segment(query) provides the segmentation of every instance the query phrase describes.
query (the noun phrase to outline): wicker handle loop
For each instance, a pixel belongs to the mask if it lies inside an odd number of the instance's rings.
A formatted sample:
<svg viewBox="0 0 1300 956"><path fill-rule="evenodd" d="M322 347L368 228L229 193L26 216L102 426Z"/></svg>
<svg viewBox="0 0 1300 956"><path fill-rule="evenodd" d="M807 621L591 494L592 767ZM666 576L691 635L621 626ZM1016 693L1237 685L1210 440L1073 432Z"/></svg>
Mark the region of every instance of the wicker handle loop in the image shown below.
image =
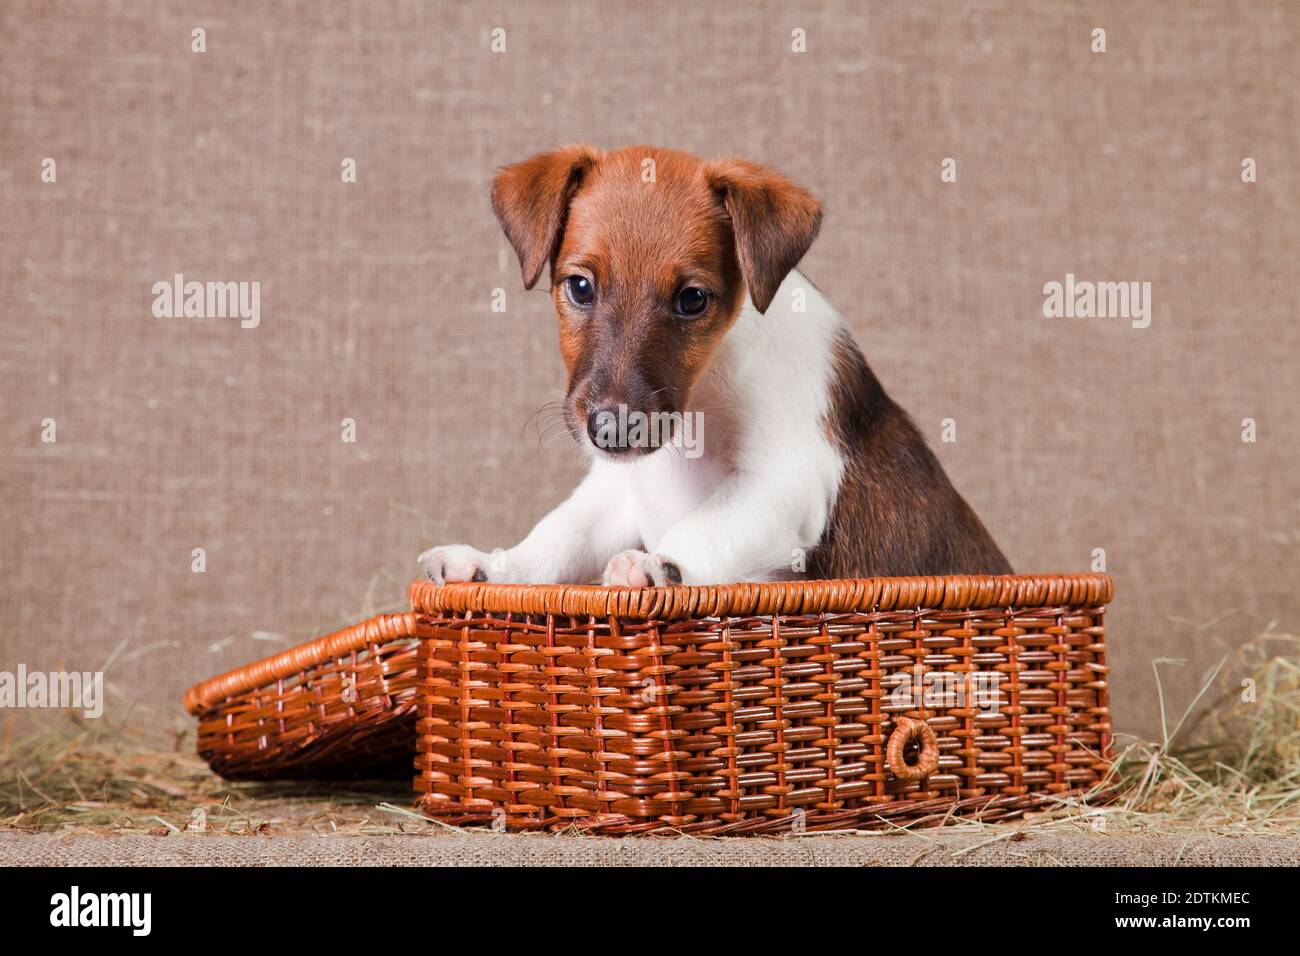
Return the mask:
<svg viewBox="0 0 1300 956"><path fill-rule="evenodd" d="M896 778L907 780L921 779L934 773L938 769L939 755L937 737L927 721L898 716L895 720L895 727L887 743L886 755L889 768ZM904 749L912 740L917 742L919 750L915 764L908 764L904 757Z"/></svg>

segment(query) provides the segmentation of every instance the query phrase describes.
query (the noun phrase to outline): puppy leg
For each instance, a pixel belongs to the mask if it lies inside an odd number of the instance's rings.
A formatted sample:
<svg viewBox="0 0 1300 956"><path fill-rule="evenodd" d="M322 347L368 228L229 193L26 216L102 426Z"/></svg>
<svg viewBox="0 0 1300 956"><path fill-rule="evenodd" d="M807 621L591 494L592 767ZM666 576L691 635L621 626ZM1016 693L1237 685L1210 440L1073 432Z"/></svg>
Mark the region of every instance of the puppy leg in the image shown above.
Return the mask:
<svg viewBox="0 0 1300 956"><path fill-rule="evenodd" d="M751 478L738 478L721 486L708 500L671 526L655 545L653 554L636 553L642 557L626 559L656 584L675 583L668 578L675 574L685 585L770 580L777 575L789 575L796 557L813 549L822 536L830 513L830 504L807 487L793 486L778 482L756 482ZM618 575L612 565L622 556L616 555L606 570L606 576Z"/></svg>

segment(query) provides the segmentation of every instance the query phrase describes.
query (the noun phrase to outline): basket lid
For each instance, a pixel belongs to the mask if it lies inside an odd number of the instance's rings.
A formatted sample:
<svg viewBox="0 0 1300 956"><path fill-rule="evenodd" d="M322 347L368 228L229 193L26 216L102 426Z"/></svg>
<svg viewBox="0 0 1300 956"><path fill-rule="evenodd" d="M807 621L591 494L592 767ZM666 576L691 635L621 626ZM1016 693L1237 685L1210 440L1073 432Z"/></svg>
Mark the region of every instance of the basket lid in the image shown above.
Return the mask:
<svg viewBox="0 0 1300 956"><path fill-rule="evenodd" d="M214 705L226 699L302 672L320 664L368 647L373 644L414 637L417 631L414 612L393 614L381 614L336 632L323 636L250 664L232 670L191 687L184 695L183 704L189 714L199 715Z"/></svg>

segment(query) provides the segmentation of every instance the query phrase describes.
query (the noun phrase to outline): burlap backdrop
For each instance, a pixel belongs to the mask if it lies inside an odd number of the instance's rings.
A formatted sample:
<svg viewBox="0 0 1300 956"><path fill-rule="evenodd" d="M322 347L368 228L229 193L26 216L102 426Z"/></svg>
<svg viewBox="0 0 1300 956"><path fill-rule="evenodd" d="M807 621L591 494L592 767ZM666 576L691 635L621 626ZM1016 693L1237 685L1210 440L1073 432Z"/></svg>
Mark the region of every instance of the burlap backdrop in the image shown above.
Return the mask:
<svg viewBox="0 0 1300 956"><path fill-rule="evenodd" d="M1269 3L960 4L604 3L4 3L0 17L3 377L0 668L95 668L126 638L131 659L113 671L115 714L131 699L174 706L187 684L282 647L261 631L297 641L362 609L372 582L378 602L398 599L420 549L444 541L508 546L567 491L580 472L560 440L541 446L528 416L563 390L554 323L545 292L526 293L485 199L495 167L571 139L611 146L642 142L766 161L813 189L827 206L825 229L803 268L847 316L878 374L931 438L949 472L1020 570L1085 571L1101 547L1119 590L1109 621L1119 727L1149 733L1157 721L1150 662L1165 655L1189 660L1168 678L1173 710L1189 701L1197 678L1224 650L1270 624L1300 628L1297 272L1300 7ZM153 317L151 284L180 273L191 279L261 282L261 326ZM1044 319L1042 286L1066 277L1152 283L1153 321ZM938 443L944 418L956 420L957 443ZM506 53L490 52L492 28L506 29ZM956 159L958 182L940 182L941 162ZM1243 158L1257 161L1258 183L1242 183ZM190 52L194 27L205 28L207 53ZM1242 442L1242 419L1257 421L1258 442ZM793 29L806 30L807 53L791 52ZM207 572L191 571L193 548L206 549ZM1090 50L1095 27L1107 30L1107 52ZM343 158L356 159L357 182L342 182ZM508 294L505 314L490 311L495 287ZM356 444L341 441L343 419L356 420ZM41 182L44 158L56 160L57 182ZM45 418L56 420L57 442L40 440Z"/></svg>

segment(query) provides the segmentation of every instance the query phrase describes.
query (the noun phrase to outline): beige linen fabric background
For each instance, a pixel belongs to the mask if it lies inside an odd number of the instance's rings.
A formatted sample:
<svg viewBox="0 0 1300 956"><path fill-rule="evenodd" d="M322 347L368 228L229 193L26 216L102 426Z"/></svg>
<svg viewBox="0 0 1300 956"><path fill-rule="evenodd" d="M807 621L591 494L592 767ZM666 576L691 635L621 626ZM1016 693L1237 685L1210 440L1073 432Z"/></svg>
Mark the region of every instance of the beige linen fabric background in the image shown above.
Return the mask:
<svg viewBox="0 0 1300 956"><path fill-rule="evenodd" d="M487 3L7 3L0 10L0 290L3 460L0 464L0 669L96 669L124 639L128 659L111 670L110 716L134 702L177 708L185 686L334 626L367 604L399 600L419 550L439 542L509 546L572 487L580 468L561 440L540 443L528 417L564 389L548 295L527 293L486 201L494 169L536 151L581 138L606 148L642 142L766 161L817 192L826 205L825 227L803 268L849 319L873 367L934 443L943 463L1020 571L1086 571L1101 547L1119 590L1109 619L1119 728L1149 734L1158 726L1152 659L1187 658L1166 677L1171 710L1180 710L1223 650L1270 626L1299 629L1300 468L1298 331L1300 6L1284 3ZM188 279L261 282L261 322L154 318L152 285L179 273ZM1152 323L1042 317L1044 282L1085 279L1152 283ZM939 443L942 419L956 420L957 443ZM207 53L190 52L193 28L205 28ZM940 182L944 158L957 160L957 183ZM506 53L490 51L492 28L506 29ZM1241 181L1243 158L1257 161L1258 183ZM343 158L356 159L357 182L341 181ZM207 572L192 572L192 549L206 549ZM1242 442L1242 419L1257 421L1258 441ZM1107 30L1107 52L1090 50L1095 27ZM356 420L357 442L341 441L342 419ZM57 182L41 182L44 158L56 160ZM496 287L507 291L506 313L490 311ZM793 29L806 30L807 52L791 51ZM56 420L57 442L40 440L45 418Z"/></svg>

